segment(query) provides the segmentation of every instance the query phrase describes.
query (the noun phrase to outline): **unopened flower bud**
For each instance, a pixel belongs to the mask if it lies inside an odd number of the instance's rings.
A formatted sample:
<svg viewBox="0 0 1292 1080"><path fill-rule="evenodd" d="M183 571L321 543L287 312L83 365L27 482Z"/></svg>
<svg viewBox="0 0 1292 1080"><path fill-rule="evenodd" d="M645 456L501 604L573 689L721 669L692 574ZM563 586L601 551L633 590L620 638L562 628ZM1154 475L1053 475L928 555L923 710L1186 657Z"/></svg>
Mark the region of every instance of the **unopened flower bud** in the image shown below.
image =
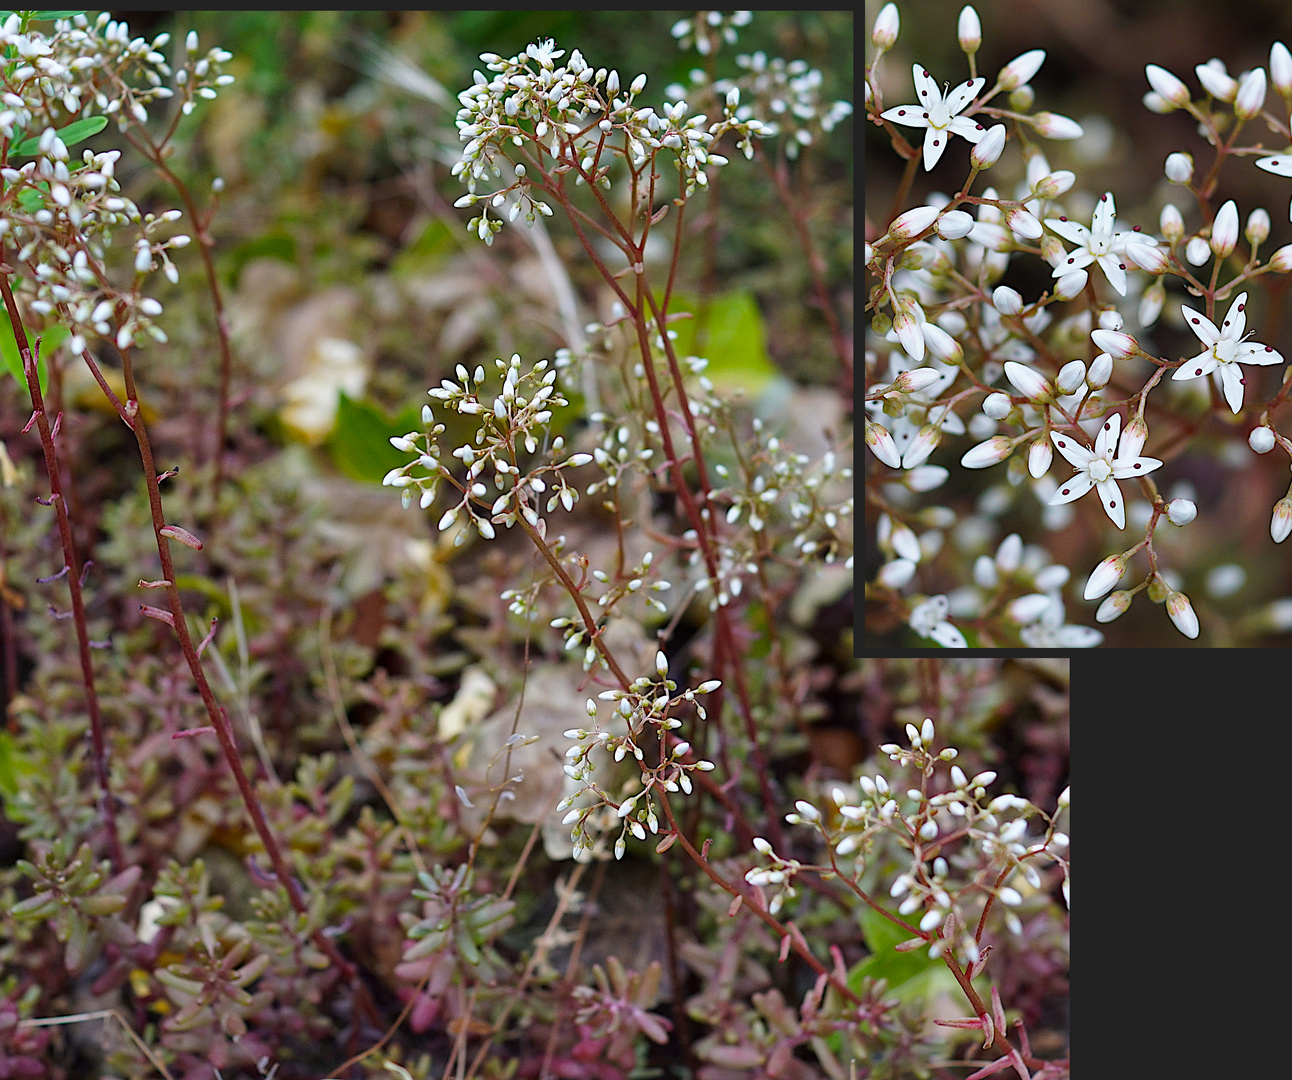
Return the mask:
<svg viewBox="0 0 1292 1080"><path fill-rule="evenodd" d="M1055 140L1074 140L1083 136L1084 130L1079 123L1069 117L1049 112L1039 112L1032 115L1031 123L1039 135Z"/></svg>
<svg viewBox="0 0 1292 1080"><path fill-rule="evenodd" d="M989 128L986 133L971 150L970 155L971 165L977 168L988 168L995 164L1003 151L1006 142L1007 132L1005 125L997 124Z"/></svg>
<svg viewBox="0 0 1292 1080"><path fill-rule="evenodd" d="M1110 308L1100 311L1098 319L1100 329L1114 331L1121 331L1124 327L1124 320L1119 312L1114 308Z"/></svg>
<svg viewBox="0 0 1292 1080"><path fill-rule="evenodd" d="M1103 351L1108 353L1115 359L1126 359L1134 355L1138 355L1141 351L1134 337L1125 333L1100 329L1091 331L1091 336L1096 345Z"/></svg>
<svg viewBox="0 0 1292 1080"><path fill-rule="evenodd" d="M928 367L923 367L901 373L895 381L894 385L899 392L906 393L913 393L926 388L942 377L935 369Z"/></svg>
<svg viewBox="0 0 1292 1080"><path fill-rule="evenodd" d="M1013 440L1005 436L994 436L968 450L961 458L961 465L966 468L985 468L1005 460L1012 452Z"/></svg>
<svg viewBox="0 0 1292 1080"><path fill-rule="evenodd" d="M1007 361L1004 365L1004 372L1008 380L1022 396L1033 402L1043 402L1052 400L1054 393L1053 388L1046 379L1030 367L1014 361Z"/></svg>
<svg viewBox="0 0 1292 1080"><path fill-rule="evenodd" d="M1266 75L1263 68L1258 67L1246 73L1240 78L1237 94L1234 101L1234 112L1240 119L1247 120L1259 114L1264 105L1267 89Z"/></svg>
<svg viewBox="0 0 1292 1080"><path fill-rule="evenodd" d="M1050 441L1045 438L1038 438L1033 443L1029 451L1028 462L1028 470L1032 477L1038 479L1046 474L1053 458L1053 449Z"/></svg>
<svg viewBox="0 0 1292 1080"><path fill-rule="evenodd" d="M1059 170L1047 174L1034 185L1032 190L1040 198L1046 200L1052 200L1063 194L1072 187L1075 181L1075 173L1068 170Z"/></svg>
<svg viewBox="0 0 1292 1080"><path fill-rule="evenodd" d="M1142 294L1137 314L1142 327L1150 327L1156 322L1161 312L1165 299L1165 289L1160 279L1149 286Z"/></svg>
<svg viewBox="0 0 1292 1080"><path fill-rule="evenodd" d="M896 4L891 2L885 4L877 17L872 30L872 45L880 52L886 51L892 47L896 40L899 32L899 14Z"/></svg>
<svg viewBox="0 0 1292 1080"><path fill-rule="evenodd" d="M1285 497L1275 504L1271 522L1271 536L1275 543L1281 543L1292 531L1292 497Z"/></svg>
<svg viewBox="0 0 1292 1080"><path fill-rule="evenodd" d="M1245 236L1249 244L1254 247L1264 242L1269 236L1271 224L1268 212L1262 208L1257 208L1250 213L1245 229Z"/></svg>
<svg viewBox="0 0 1292 1080"><path fill-rule="evenodd" d="M1030 112L1035 102L1035 92L1032 86L1028 84L1024 84L1009 92L1009 105L1013 111L1025 113Z"/></svg>
<svg viewBox="0 0 1292 1080"><path fill-rule="evenodd" d="M868 446L876 457L885 464L893 468L901 468L901 458L897 451L896 446L888 430L881 425L867 420L865 438Z"/></svg>
<svg viewBox="0 0 1292 1080"><path fill-rule="evenodd" d="M1233 102L1238 90L1238 81L1228 75L1223 62L1218 59L1211 59L1208 63L1195 66L1195 72L1203 88L1212 96L1220 101Z"/></svg>
<svg viewBox="0 0 1292 1080"><path fill-rule="evenodd" d="M929 353L937 359L949 364L958 365L963 356L963 348L957 340L936 324L926 322L922 328L923 337Z"/></svg>
<svg viewBox="0 0 1292 1080"><path fill-rule="evenodd" d="M1108 557L1101 561L1091 573L1084 590L1084 599L1089 600L1099 598L1113 588L1125 572L1129 559L1128 553L1120 553Z"/></svg>
<svg viewBox="0 0 1292 1080"><path fill-rule="evenodd" d="M943 239L951 241L960 239L968 235L976 223L974 218L969 213L959 210L951 210L938 217L935 224L937 234Z"/></svg>
<svg viewBox="0 0 1292 1080"><path fill-rule="evenodd" d="M1292 54L1282 42L1275 42L1271 47L1269 66L1271 79L1277 91L1285 97L1292 97Z"/></svg>
<svg viewBox="0 0 1292 1080"><path fill-rule="evenodd" d="M1173 183L1180 184L1187 184L1193 175L1194 164L1192 156L1184 152L1175 152L1168 155L1166 159L1164 172L1167 179Z"/></svg>
<svg viewBox="0 0 1292 1080"><path fill-rule="evenodd" d="M898 240L909 240L925 232L934 222L940 211L939 207L924 205L907 211L894 220L889 229L888 238Z"/></svg>
<svg viewBox="0 0 1292 1080"><path fill-rule="evenodd" d="M1177 207L1168 203L1163 208L1160 215L1159 227L1164 237L1171 242L1178 242L1183 238L1185 231L1183 219L1181 214Z"/></svg>
<svg viewBox="0 0 1292 1080"><path fill-rule="evenodd" d="M1045 51L1037 49L1029 51L1017 57L1003 68L997 78L997 85L1002 89L1008 91L1030 81L1045 60Z"/></svg>
<svg viewBox="0 0 1292 1080"><path fill-rule="evenodd" d="M1022 297L1016 290L1007 286L999 286L992 292L992 302L994 307L1003 315L1011 316L1019 314L1023 307Z"/></svg>
<svg viewBox="0 0 1292 1080"><path fill-rule="evenodd" d="M924 463L939 443L941 435L940 429L935 426L927 424L921 427L915 438L907 447L902 456L902 467L909 470Z"/></svg>
<svg viewBox="0 0 1292 1080"><path fill-rule="evenodd" d="M1197 639L1199 632L1199 625L1197 616L1187 596L1180 592L1173 592L1167 600L1167 611L1171 620L1180 632L1190 639Z"/></svg>
<svg viewBox="0 0 1292 1080"><path fill-rule="evenodd" d="M1113 358L1107 353L1100 353L1091 363L1086 375L1087 385L1093 390L1102 389L1110 380L1113 369Z"/></svg>
<svg viewBox="0 0 1292 1080"><path fill-rule="evenodd" d="M1088 282L1088 272L1082 268L1064 274L1057 279L1053 288L1053 295L1060 300L1071 300L1081 294Z"/></svg>
<svg viewBox="0 0 1292 1080"><path fill-rule="evenodd" d="M1039 239L1044 233L1042 225L1031 212L1021 207L1015 207L1006 211L1006 223L1010 230L1018 236L1028 239Z"/></svg>
<svg viewBox="0 0 1292 1080"><path fill-rule="evenodd" d="M1196 504L1188 499L1178 498L1171 501L1167 506L1166 512L1169 521L1173 524L1181 527L1196 519L1197 509Z"/></svg>
<svg viewBox="0 0 1292 1080"><path fill-rule="evenodd" d="M1211 259L1211 249L1208 241L1204 237L1194 236L1187 242L1185 253L1186 260L1193 266L1201 266Z"/></svg>
<svg viewBox="0 0 1292 1080"><path fill-rule="evenodd" d="M1276 446L1276 439L1274 433L1269 427L1260 426L1253 429L1248 437L1249 446L1258 454L1266 454Z"/></svg>
<svg viewBox="0 0 1292 1080"><path fill-rule="evenodd" d="M1060 390L1067 394L1075 393L1086 380L1086 368L1084 363L1078 359L1063 365L1056 379L1056 384Z"/></svg>
<svg viewBox="0 0 1292 1080"><path fill-rule="evenodd" d="M1129 591L1120 590L1112 593L1101 603L1095 614L1096 621L1102 623L1112 622L1128 609L1132 600L1132 595Z"/></svg>
<svg viewBox="0 0 1292 1080"><path fill-rule="evenodd" d="M1268 264L1271 270L1278 273L1285 273L1292 272L1292 243L1281 247L1275 251Z"/></svg>
<svg viewBox="0 0 1292 1080"><path fill-rule="evenodd" d="M958 23L958 37L961 48L968 55L973 55L978 49L982 41L980 20L974 8L967 4L960 12Z"/></svg>
<svg viewBox="0 0 1292 1080"><path fill-rule="evenodd" d="M1177 108L1187 106L1190 101L1190 94L1186 85L1170 72L1160 66L1149 64L1145 69L1148 80L1153 89L1164 101Z"/></svg>
<svg viewBox="0 0 1292 1080"><path fill-rule="evenodd" d="M1146 423L1141 417L1135 416L1127 425L1121 436L1118 446L1117 454L1118 458L1135 458L1139 457L1147 438L1148 430Z"/></svg>
<svg viewBox="0 0 1292 1080"><path fill-rule="evenodd" d="M1150 273L1159 274L1164 273L1169 264L1168 256L1165 250L1143 243L1129 242L1125 249L1128 259L1140 268Z"/></svg>
<svg viewBox="0 0 1292 1080"><path fill-rule="evenodd" d="M1210 244L1211 249L1218 257L1225 258L1234 250L1238 236L1238 213L1234 200L1229 200L1219 210L1213 223Z"/></svg>
<svg viewBox="0 0 1292 1080"><path fill-rule="evenodd" d="M989 394L982 404L982 412L994 420L1003 420L1009 413L1013 406L1008 395L998 392Z"/></svg>

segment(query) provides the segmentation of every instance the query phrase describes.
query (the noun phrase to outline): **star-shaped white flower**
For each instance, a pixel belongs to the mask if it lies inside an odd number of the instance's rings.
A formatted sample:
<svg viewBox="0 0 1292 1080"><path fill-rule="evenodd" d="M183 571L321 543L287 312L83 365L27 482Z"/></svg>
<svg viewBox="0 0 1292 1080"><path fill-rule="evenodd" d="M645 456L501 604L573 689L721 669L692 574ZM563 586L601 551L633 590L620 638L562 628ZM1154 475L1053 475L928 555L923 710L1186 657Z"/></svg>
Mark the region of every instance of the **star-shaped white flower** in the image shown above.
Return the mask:
<svg viewBox="0 0 1292 1080"><path fill-rule="evenodd" d="M1121 431L1122 416L1116 412L1105 421L1096 438L1093 451L1086 449L1068 435L1051 430L1051 438L1059 451L1078 471L1071 479L1061 485L1049 501L1052 506L1075 500L1095 487L1108 516L1119 529L1125 529L1125 514L1120 489L1115 480L1145 475L1163 464L1159 459L1138 456L1138 446L1133 453L1117 457L1116 450Z"/></svg>
<svg viewBox="0 0 1292 1080"><path fill-rule="evenodd" d="M913 79L920 101L920 105L903 105L888 110L881 114L882 119L909 126L926 128L923 156L926 170L931 170L943 153L951 134L957 134L975 144L986 135L986 128L971 119L957 115L972 101L985 84L985 79L980 77L963 83L949 92L945 99L927 70L917 64L913 66Z"/></svg>
<svg viewBox="0 0 1292 1080"><path fill-rule="evenodd" d="M1182 304L1181 309L1189 326L1207 348L1175 370L1173 379L1186 380L1214 373L1218 384L1235 415L1242 408L1244 380L1238 364L1243 363L1265 365L1283 363L1283 358L1273 347L1242 341L1245 324L1245 307L1248 294L1244 292L1234 300L1220 329L1205 316Z"/></svg>
<svg viewBox="0 0 1292 1080"><path fill-rule="evenodd" d="M1091 229L1063 218L1046 219L1045 224L1065 239L1077 245L1076 249L1065 256L1055 265L1052 276L1057 278L1088 266L1091 262L1097 262L1109 282L1120 295L1126 295L1126 245L1130 240L1150 246L1157 244L1155 239L1137 232L1115 232L1115 208L1112 192L1103 195L1094 212Z"/></svg>

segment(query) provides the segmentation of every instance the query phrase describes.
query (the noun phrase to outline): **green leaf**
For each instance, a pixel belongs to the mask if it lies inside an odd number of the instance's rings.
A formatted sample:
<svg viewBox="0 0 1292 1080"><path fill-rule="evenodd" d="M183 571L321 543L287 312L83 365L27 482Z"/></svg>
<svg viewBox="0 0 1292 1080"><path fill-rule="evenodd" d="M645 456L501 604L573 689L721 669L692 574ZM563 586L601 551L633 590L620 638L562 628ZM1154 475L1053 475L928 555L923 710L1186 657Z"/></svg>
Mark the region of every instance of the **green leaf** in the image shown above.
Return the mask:
<svg viewBox="0 0 1292 1080"><path fill-rule="evenodd" d="M57 134L66 147L70 147L89 138L103 130L109 121L103 116L92 116L79 119L58 130ZM39 150L40 136L33 136L16 143L10 150L10 155L24 156L35 155Z"/></svg>
<svg viewBox="0 0 1292 1080"><path fill-rule="evenodd" d="M411 407L390 418L378 407L371 403L353 400L342 392L339 399L336 426L325 444L337 468L352 479L379 484L389 470L409 463L409 455L394 448L389 441L390 437L421 430L420 410Z"/></svg>
<svg viewBox="0 0 1292 1080"><path fill-rule="evenodd" d="M719 390L742 390L748 398L757 397L779 374L767 351L765 325L754 296L749 290L735 290L710 297L703 305L696 297L674 293L669 313L690 312L696 317L669 323L669 328L678 334L673 346L679 358L691 355L705 356L710 362L704 373Z"/></svg>
<svg viewBox="0 0 1292 1080"><path fill-rule="evenodd" d="M926 945L907 952L897 952L894 947L912 936L864 904L860 910L862 936L872 953L853 967L849 973L848 984L856 991L865 977L886 979L894 997L904 1004L920 1006L933 995L950 991L958 992L958 985L943 961L929 957Z"/></svg>
<svg viewBox="0 0 1292 1080"><path fill-rule="evenodd" d="M7 317L0 315L0 358L3 362L3 370L13 375L20 387L26 388L26 383L21 356L12 327ZM50 352L60 346L70 335L70 331L60 325L48 329L42 334L41 354L37 362L38 377L42 394L46 392L48 375L46 357ZM28 328L27 333L28 342L35 346L32 332Z"/></svg>
<svg viewBox="0 0 1292 1080"><path fill-rule="evenodd" d="M0 730L0 799L13 800L18 793L20 777L36 775L37 769L19 755L14 737L7 732Z"/></svg>

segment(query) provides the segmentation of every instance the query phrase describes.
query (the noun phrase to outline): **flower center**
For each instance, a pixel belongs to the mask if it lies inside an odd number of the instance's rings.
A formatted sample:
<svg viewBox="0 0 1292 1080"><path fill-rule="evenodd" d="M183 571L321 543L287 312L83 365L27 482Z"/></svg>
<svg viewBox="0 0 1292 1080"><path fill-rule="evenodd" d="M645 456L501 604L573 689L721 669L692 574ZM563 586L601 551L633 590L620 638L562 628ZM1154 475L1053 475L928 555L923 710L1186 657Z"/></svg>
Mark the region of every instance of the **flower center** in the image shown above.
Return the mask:
<svg viewBox="0 0 1292 1080"><path fill-rule="evenodd" d="M1226 363L1233 362L1238 354L1238 342L1223 337L1215 343L1212 348L1213 353L1219 363Z"/></svg>
<svg viewBox="0 0 1292 1080"><path fill-rule="evenodd" d="M1109 462L1102 458L1095 458L1090 463L1088 467L1089 474L1094 482L1100 483L1109 479L1112 474L1112 468Z"/></svg>

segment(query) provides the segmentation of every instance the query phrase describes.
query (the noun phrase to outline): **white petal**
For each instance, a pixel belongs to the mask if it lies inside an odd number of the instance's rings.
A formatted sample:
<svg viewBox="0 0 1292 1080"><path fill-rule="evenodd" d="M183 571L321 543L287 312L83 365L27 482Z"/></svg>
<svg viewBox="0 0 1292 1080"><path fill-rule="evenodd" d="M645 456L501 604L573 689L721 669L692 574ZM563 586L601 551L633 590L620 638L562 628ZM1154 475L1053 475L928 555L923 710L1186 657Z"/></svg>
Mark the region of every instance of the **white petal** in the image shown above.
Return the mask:
<svg viewBox="0 0 1292 1080"><path fill-rule="evenodd" d="M931 171L944 152L949 136L947 130L930 127L926 133L923 151L924 164L926 171Z"/></svg>
<svg viewBox="0 0 1292 1080"><path fill-rule="evenodd" d="M1082 246L1088 246L1090 241L1090 232L1086 227L1077 223L1050 218L1045 220L1045 224L1069 242Z"/></svg>
<svg viewBox="0 0 1292 1080"><path fill-rule="evenodd" d="M1220 365L1218 373L1221 381L1224 396L1233 413L1237 414L1242 408L1244 388L1240 365L1234 363Z"/></svg>
<svg viewBox="0 0 1292 1080"><path fill-rule="evenodd" d="M1212 352L1208 351L1196 356L1187 361L1173 372L1172 379L1177 380L1190 379L1206 375L1215 368L1217 362Z"/></svg>
<svg viewBox="0 0 1292 1080"><path fill-rule="evenodd" d="M1082 471L1077 473L1068 481L1060 486L1053 496L1048 500L1049 505L1058 505L1072 501L1080 497L1089 491L1094 484L1087 472Z"/></svg>
<svg viewBox="0 0 1292 1080"><path fill-rule="evenodd" d="M1122 494L1116 482L1110 479L1097 484L1096 488L1107 515L1120 530L1125 528L1125 515L1122 500Z"/></svg>
<svg viewBox="0 0 1292 1080"><path fill-rule="evenodd" d="M1138 457L1125 459L1117 459L1112 462L1113 470L1113 477L1117 479L1132 478L1146 474L1155 470L1163 464L1159 459L1148 457Z"/></svg>
<svg viewBox="0 0 1292 1080"><path fill-rule="evenodd" d="M915 127L929 127L928 112L918 106L910 105L904 105L889 109L881 114L881 118L897 123Z"/></svg>
<svg viewBox="0 0 1292 1080"><path fill-rule="evenodd" d="M1121 429L1122 417L1120 413L1115 413L1106 419L1096 438L1093 456L1103 458L1110 458L1117 444Z"/></svg>
<svg viewBox="0 0 1292 1080"><path fill-rule="evenodd" d="M1248 342L1239 344L1238 351L1238 361L1242 363L1262 365L1278 364L1283 362L1283 357L1271 347L1257 343Z"/></svg>
<svg viewBox="0 0 1292 1080"><path fill-rule="evenodd" d="M1248 295L1245 291L1237 297L1232 303L1221 328L1222 335L1233 340L1241 340L1245 326L1245 306Z"/></svg>
<svg viewBox="0 0 1292 1080"><path fill-rule="evenodd" d="M1083 469L1093 460L1093 453L1073 440L1071 436L1064 435L1051 430L1051 438L1055 445L1066 460L1076 468Z"/></svg>
<svg viewBox="0 0 1292 1080"><path fill-rule="evenodd" d="M1093 234L1108 237L1112 235L1115 221L1115 207L1112 192L1106 192L1101 198L1094 211L1091 230Z"/></svg>
<svg viewBox="0 0 1292 1080"><path fill-rule="evenodd" d="M1126 275L1122 267L1119 256L1115 254L1101 255L1097 260L1110 284L1122 296L1126 296Z"/></svg>
<svg viewBox="0 0 1292 1080"><path fill-rule="evenodd" d="M1181 309L1186 319L1187 323L1203 344L1209 347L1215 344L1221 337L1220 331L1216 327L1206 316L1192 309L1185 305L1181 305Z"/></svg>
<svg viewBox="0 0 1292 1080"><path fill-rule="evenodd" d="M1281 176L1292 177L1292 155L1277 156L1259 159L1255 162L1256 166L1264 170Z"/></svg>
<svg viewBox="0 0 1292 1080"><path fill-rule="evenodd" d="M948 112L953 116L959 114L973 99L985 84L985 79L981 77L961 84L951 91L946 101Z"/></svg>

